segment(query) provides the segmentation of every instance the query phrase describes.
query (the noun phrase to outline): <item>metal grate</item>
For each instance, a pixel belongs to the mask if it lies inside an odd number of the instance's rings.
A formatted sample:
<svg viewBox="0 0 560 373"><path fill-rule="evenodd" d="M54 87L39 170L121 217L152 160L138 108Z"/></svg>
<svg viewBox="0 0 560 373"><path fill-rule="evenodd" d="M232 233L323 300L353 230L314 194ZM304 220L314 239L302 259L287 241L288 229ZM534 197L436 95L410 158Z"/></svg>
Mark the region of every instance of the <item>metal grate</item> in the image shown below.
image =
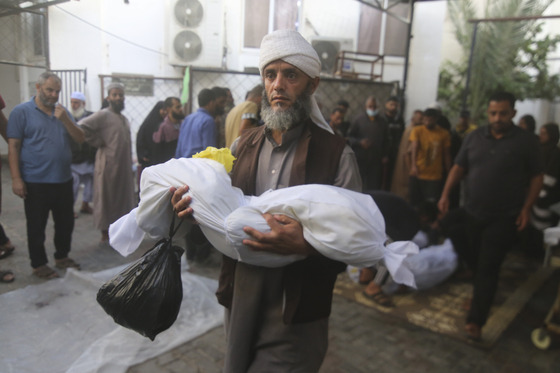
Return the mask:
<svg viewBox="0 0 560 373"><path fill-rule="evenodd" d="M87 82L87 69L82 70L53 70L51 71L61 78L62 83L62 87L58 102L67 108L71 107L70 106L70 98L71 94L75 91L85 92L85 86Z"/></svg>
<svg viewBox="0 0 560 373"><path fill-rule="evenodd" d="M136 132L147 115L157 102L171 96L181 97L183 78L164 78L135 75L100 75L102 97L106 96L105 88L112 82L120 82L125 85L126 93L125 109L123 113L128 119L131 125L133 149L135 149ZM331 78L322 78L316 94L317 99L325 117L328 118L337 101L343 98L350 103L350 107L347 118L349 120L362 111L367 97L374 94L380 102L384 102L387 98L398 93L399 86L397 82L386 83L360 80L347 80ZM190 68L190 77L189 97L187 105L188 113L198 109L197 94L204 88L211 88L215 86L226 87L231 90L236 105L245 101L246 93L258 84L262 83L261 77L256 73L210 70L198 68Z"/></svg>
<svg viewBox="0 0 560 373"><path fill-rule="evenodd" d="M48 33L46 9L39 9L33 12L23 12L23 13L0 17L0 63L7 64L48 69L48 48L47 37Z"/></svg>

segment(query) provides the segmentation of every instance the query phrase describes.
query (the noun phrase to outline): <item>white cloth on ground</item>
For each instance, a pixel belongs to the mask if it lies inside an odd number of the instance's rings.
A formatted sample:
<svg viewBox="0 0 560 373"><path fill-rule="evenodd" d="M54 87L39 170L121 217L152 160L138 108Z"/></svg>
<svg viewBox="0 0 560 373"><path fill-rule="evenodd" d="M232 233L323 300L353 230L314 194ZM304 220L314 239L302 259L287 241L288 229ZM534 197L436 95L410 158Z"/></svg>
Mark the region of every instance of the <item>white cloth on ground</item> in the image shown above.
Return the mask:
<svg viewBox="0 0 560 373"><path fill-rule="evenodd" d="M247 237L242 228L248 225L264 233L271 230L261 214L266 212L286 215L297 220L302 224L305 239L322 255L351 265L363 267L372 266L383 258L395 281L415 287L413 275L403 262L406 257L418 252L418 247L410 241L395 242L387 245L384 219L372 198L367 195L328 185L304 185L269 191L257 197L244 196L241 190L231 185L231 179L221 164L209 159L180 158L147 168L143 171L141 180L140 203L138 208L111 225L109 233L111 246L125 256L134 251L144 236L141 232L145 232L155 238L167 236L173 212L170 200L169 188L188 185L192 201L193 215L211 244L218 250L229 257L249 264L267 267L280 267L301 259L297 256L287 256L264 252L256 252L241 243Z"/></svg>

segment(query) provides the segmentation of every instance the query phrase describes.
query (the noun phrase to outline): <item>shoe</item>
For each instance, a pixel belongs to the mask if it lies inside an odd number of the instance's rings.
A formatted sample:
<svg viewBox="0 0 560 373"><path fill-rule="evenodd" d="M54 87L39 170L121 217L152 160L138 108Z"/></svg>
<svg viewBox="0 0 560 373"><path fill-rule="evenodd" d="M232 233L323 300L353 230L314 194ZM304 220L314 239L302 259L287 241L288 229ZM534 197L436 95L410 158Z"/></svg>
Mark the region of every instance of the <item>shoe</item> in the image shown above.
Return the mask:
<svg viewBox="0 0 560 373"><path fill-rule="evenodd" d="M3 259L13 254L13 250L11 251L7 249L0 249L0 259Z"/></svg>
<svg viewBox="0 0 560 373"><path fill-rule="evenodd" d="M55 266L60 269L74 268L78 270L80 270L80 265L70 258L66 257L67 258L59 259L55 259Z"/></svg>
<svg viewBox="0 0 560 373"><path fill-rule="evenodd" d="M380 306L387 307L391 308L395 306L390 297L385 294L381 291L379 291L374 294L368 294L365 290L361 292L365 297L369 299L375 303Z"/></svg>
<svg viewBox="0 0 560 373"><path fill-rule="evenodd" d="M101 238L100 242L103 243L109 243L109 236L108 231L102 230L101 233Z"/></svg>
<svg viewBox="0 0 560 373"><path fill-rule="evenodd" d="M467 323L465 326L465 332L468 338L474 341L480 341L481 339L481 328L480 326L476 324L471 322L472 323Z"/></svg>
<svg viewBox="0 0 560 373"><path fill-rule="evenodd" d="M8 270L3 270L5 271L0 271L0 283L10 283L14 281L15 279L15 277L12 271Z"/></svg>
<svg viewBox="0 0 560 373"><path fill-rule="evenodd" d="M88 205L84 206L82 206L80 210L80 213L88 214L92 214L93 213L93 209Z"/></svg>
<svg viewBox="0 0 560 373"><path fill-rule="evenodd" d="M53 269L46 265L41 266L33 269L33 275L42 279L52 279L57 278L59 277L58 273L53 270Z"/></svg>
<svg viewBox="0 0 560 373"><path fill-rule="evenodd" d="M0 246L0 250L4 250L11 253L15 250L15 246L12 244L10 240L8 240L5 244L1 245Z"/></svg>

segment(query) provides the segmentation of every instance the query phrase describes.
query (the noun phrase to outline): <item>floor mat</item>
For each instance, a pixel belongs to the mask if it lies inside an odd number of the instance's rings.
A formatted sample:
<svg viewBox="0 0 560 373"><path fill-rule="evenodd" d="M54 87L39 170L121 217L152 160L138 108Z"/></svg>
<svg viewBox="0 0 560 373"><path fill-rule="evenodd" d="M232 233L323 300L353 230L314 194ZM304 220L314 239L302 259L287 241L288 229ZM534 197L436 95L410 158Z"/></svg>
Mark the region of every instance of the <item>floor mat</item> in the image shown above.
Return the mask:
<svg viewBox="0 0 560 373"><path fill-rule="evenodd" d="M419 291L412 291L402 294L396 294L392 296L396 307L390 308L378 305L366 297L362 293L364 286L352 281L347 273L340 274L337 280L334 293L369 307L373 308L382 313L441 334L461 340L482 348L489 348L493 346L500 336L531 297L544 283L554 271L548 268L541 268L535 264L529 264L519 255L510 255L502 267L497 294L487 322L482 331L482 340L474 343L465 337L464 328L467 312L464 308L465 302L471 297L472 289L470 282L451 279L430 289Z"/></svg>

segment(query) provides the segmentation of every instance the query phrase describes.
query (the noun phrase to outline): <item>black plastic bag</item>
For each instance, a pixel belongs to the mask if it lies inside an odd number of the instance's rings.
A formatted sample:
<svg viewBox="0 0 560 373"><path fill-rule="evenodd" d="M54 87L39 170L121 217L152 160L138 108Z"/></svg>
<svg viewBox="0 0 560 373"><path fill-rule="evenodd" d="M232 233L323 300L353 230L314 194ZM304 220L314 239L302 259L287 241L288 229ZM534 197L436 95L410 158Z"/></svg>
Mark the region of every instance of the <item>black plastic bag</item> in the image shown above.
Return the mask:
<svg viewBox="0 0 560 373"><path fill-rule="evenodd" d="M103 285L97 293L97 302L102 306L106 313L112 317L116 323L133 330L149 338L153 341L156 335L170 327L175 321L179 312L183 296L180 261L184 249L172 245L171 239L176 230L172 230L174 223L172 220L169 237L158 241L153 248L132 264Z"/></svg>

